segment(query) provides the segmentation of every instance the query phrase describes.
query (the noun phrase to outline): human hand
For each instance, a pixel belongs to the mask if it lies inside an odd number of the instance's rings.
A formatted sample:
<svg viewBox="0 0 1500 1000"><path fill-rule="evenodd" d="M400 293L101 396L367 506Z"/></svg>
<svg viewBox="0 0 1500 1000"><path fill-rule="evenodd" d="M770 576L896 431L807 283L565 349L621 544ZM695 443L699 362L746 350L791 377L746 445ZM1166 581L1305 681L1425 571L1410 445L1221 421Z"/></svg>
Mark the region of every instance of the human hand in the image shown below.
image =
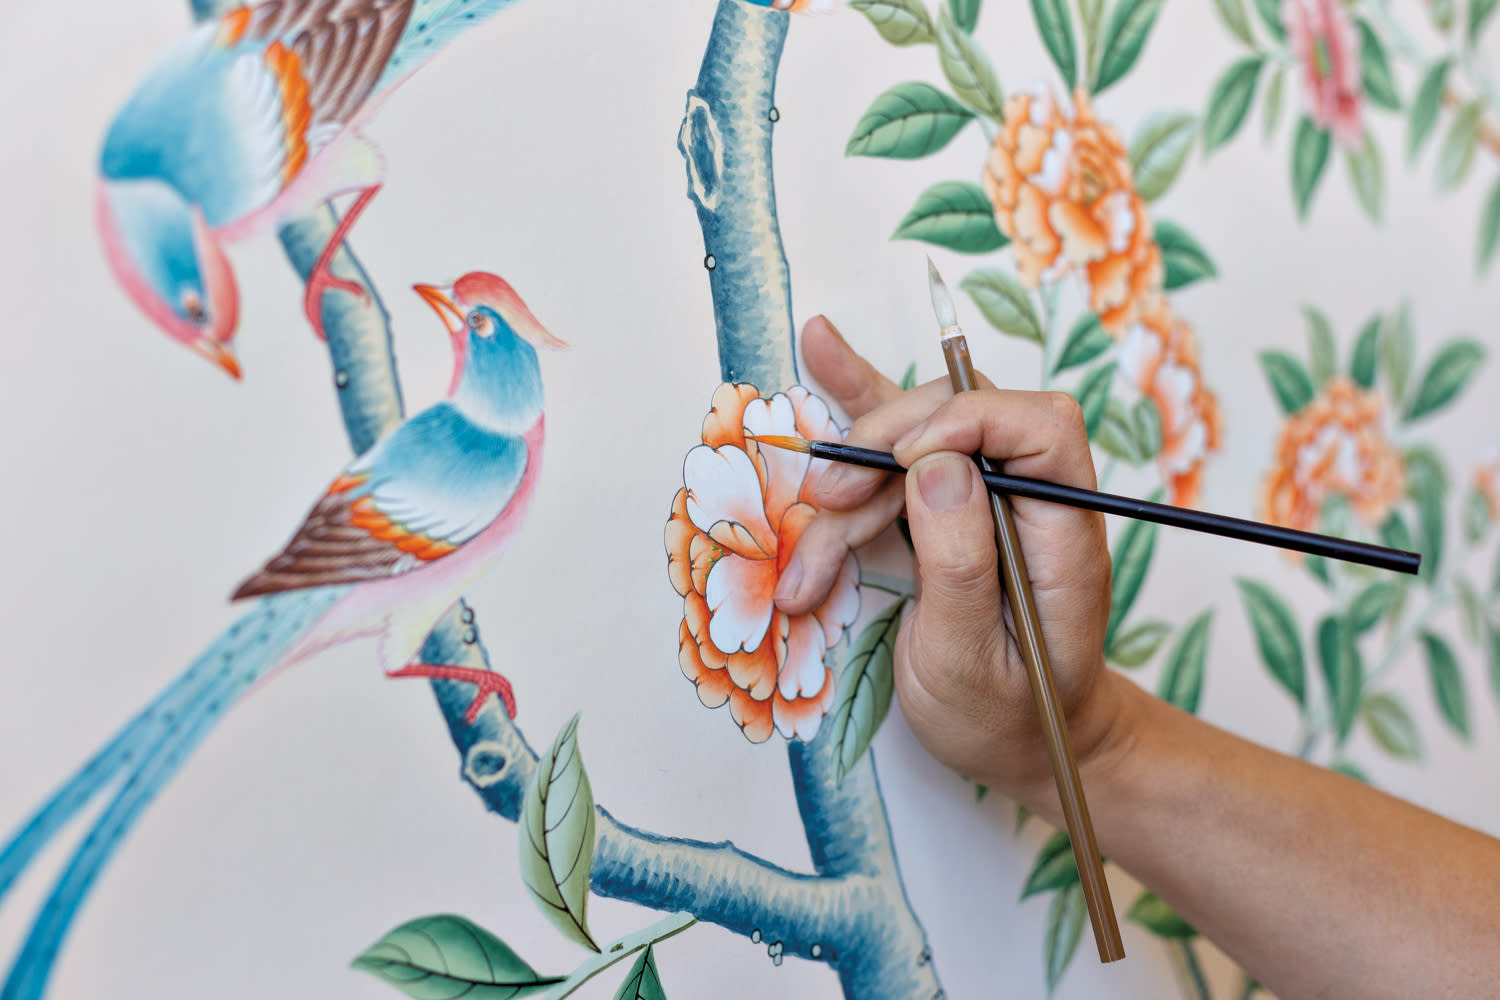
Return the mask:
<svg viewBox="0 0 1500 1000"><path fill-rule="evenodd" d="M846 443L893 452L909 473L900 477L843 464L827 470L813 498L822 510L804 532L775 599L788 614L808 613L825 600L848 553L879 536L905 509L916 554L917 595L898 635L895 650L895 690L908 723L929 752L958 771L1044 811L1055 790L1035 702L999 577L995 532L986 489L970 456L978 452L1003 463L1007 472L1093 489L1096 481L1081 410L1065 393L998 390L980 376L984 389L954 396L945 378L904 392L850 348L826 320L818 316L803 329L803 353L809 372L855 420ZM1102 514L1015 497L1010 503L1077 761L1107 754L1119 712L1119 696L1103 663L1103 642L1110 604L1110 560Z"/></svg>

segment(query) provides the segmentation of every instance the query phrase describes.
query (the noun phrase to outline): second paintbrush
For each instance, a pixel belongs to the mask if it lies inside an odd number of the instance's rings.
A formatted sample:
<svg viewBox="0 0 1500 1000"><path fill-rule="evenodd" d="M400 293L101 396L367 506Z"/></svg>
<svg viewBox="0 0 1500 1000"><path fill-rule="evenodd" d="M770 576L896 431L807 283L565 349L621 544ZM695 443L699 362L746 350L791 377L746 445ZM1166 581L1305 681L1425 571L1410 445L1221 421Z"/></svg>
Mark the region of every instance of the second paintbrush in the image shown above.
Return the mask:
<svg viewBox="0 0 1500 1000"><path fill-rule="evenodd" d="M1185 508L1007 474L982 472L982 477L991 492L1034 499L1138 519L1296 551L1413 575L1418 573L1421 556L1417 553ZM765 445L806 453L816 458L896 473L906 472L892 454L833 442L810 441L799 438L763 435L751 438Z"/></svg>

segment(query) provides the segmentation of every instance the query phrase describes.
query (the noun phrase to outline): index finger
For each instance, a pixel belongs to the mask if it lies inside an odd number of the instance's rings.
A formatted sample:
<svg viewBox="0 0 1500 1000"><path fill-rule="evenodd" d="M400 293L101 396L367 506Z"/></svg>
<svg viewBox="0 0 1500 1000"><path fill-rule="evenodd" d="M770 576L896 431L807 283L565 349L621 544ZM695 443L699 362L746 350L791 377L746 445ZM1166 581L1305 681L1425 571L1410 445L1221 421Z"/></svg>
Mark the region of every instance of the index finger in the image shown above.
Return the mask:
<svg viewBox="0 0 1500 1000"><path fill-rule="evenodd" d="M825 316L819 315L812 318L804 327L802 338L803 354L810 374L838 403L854 421L902 394L902 390L853 349Z"/></svg>

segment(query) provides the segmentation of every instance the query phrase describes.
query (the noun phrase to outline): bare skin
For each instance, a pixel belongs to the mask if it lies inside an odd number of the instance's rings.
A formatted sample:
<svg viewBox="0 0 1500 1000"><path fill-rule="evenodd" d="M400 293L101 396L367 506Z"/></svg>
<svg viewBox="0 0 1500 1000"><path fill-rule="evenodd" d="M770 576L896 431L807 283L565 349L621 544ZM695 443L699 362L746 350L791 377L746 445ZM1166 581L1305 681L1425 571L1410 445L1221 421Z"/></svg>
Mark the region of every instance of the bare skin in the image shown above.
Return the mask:
<svg viewBox="0 0 1500 1000"><path fill-rule="evenodd" d="M1110 563L1102 515L1015 497L1015 518L1101 850L1158 894L1268 989L1283 998L1492 997L1500 994L1500 842L1346 777L1243 740L1159 700L1104 665L1103 639L1110 601ZM1005 463L1007 472L1090 488L1097 484L1081 413L1066 394L987 389L954 397L943 380L903 392L854 352L826 320L818 316L804 329L803 354L810 373L854 419L848 443L891 451L910 472L901 478L848 466L825 478L816 499L823 510L805 532L776 597L788 613L807 613L824 601L846 553L879 537L904 510L917 554L917 599L895 645L895 688L904 714L919 741L942 762L1012 797L1059 827L1062 818L1026 674L1000 590L992 524L984 489L969 455L979 452Z"/></svg>

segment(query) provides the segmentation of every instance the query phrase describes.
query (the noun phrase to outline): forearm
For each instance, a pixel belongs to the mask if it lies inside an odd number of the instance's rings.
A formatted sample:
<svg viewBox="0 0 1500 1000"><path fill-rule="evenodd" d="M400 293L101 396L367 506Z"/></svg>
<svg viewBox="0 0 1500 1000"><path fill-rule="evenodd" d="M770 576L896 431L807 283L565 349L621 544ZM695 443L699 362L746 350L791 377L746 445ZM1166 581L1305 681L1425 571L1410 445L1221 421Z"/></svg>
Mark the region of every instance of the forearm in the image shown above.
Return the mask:
<svg viewBox="0 0 1500 1000"><path fill-rule="evenodd" d="M1500 958L1500 842L1348 778L1240 739L1160 701L1115 673L1101 677L1118 714L1082 770L1087 797L1102 852L1144 883L1283 1000L1300 997L1493 997ZM1041 784L1028 805L1060 824L1055 793Z"/></svg>

